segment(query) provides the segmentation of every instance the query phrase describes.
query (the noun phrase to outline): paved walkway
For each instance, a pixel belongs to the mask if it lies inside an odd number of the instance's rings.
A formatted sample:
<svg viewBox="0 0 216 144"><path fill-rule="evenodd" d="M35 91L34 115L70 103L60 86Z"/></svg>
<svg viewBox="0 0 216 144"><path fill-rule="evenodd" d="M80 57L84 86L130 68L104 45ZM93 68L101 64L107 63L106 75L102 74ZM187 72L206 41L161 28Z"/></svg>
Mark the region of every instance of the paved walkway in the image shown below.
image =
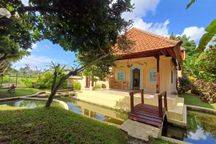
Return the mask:
<svg viewBox="0 0 216 144"><path fill-rule="evenodd" d="M110 90L94 90L96 91L88 90L83 90L82 92L78 92L76 98L83 101L103 106L115 109L120 109L126 111L130 111L130 99L129 92L124 91ZM185 126L186 124L186 109L184 105L184 99L179 97L175 95L168 95L167 99L168 101L168 121L176 124L181 126ZM145 104L148 104L157 106L158 100L158 98L156 94L146 93L148 94L144 94L144 100ZM134 95L134 103L135 105L141 102L141 98L139 93L138 93Z"/></svg>
<svg viewBox="0 0 216 144"><path fill-rule="evenodd" d="M83 91L78 93L76 98L80 100L81 100L99 105L100 105L116 109L122 109L126 111L129 111L130 109L130 101L129 92L120 91L110 90L99 90L93 91L89 90L85 90ZM137 104L141 102L140 95L138 94L136 94L134 99L135 104ZM152 94L144 94L144 96L147 103L147 99L154 99L154 95Z"/></svg>

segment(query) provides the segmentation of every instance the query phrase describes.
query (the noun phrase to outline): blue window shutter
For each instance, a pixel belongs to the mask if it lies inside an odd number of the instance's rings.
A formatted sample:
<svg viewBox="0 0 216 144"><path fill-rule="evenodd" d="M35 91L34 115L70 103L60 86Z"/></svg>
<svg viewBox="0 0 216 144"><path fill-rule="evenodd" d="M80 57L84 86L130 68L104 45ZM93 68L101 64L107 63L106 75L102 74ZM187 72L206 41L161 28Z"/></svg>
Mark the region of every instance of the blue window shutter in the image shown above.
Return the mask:
<svg viewBox="0 0 216 144"><path fill-rule="evenodd" d="M125 81L125 73L123 71L120 71L120 73L119 71L117 75L118 81Z"/></svg>
<svg viewBox="0 0 216 144"><path fill-rule="evenodd" d="M149 73L149 79L150 83L156 83L157 78L157 74L155 69L151 69Z"/></svg>

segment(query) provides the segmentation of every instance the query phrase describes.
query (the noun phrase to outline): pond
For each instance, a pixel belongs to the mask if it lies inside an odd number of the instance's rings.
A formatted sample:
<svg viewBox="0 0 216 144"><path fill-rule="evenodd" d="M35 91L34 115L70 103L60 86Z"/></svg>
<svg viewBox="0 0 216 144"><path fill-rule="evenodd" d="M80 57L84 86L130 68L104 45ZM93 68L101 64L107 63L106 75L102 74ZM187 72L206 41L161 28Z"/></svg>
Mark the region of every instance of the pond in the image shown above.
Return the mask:
<svg viewBox="0 0 216 144"><path fill-rule="evenodd" d="M118 111L100 106L84 102L75 100L72 100L68 98L69 99L58 99L67 103L68 106L70 111L72 111L75 113L82 115L101 121L113 124L120 125L127 119L127 114L123 112ZM29 108L43 107L45 105L45 101L33 100L14 100L16 101L0 102L0 105L6 105L18 107ZM55 102L52 104L60 106L58 105L61 105L56 102Z"/></svg>
<svg viewBox="0 0 216 144"><path fill-rule="evenodd" d="M170 124L167 125L167 127L166 131L163 132L163 135L169 137L173 138L187 142L195 144L216 144L216 117L215 115L197 112L192 111L188 111L188 126L186 130L182 128L176 127Z"/></svg>
<svg viewBox="0 0 216 144"><path fill-rule="evenodd" d="M75 113L83 115L97 120L114 124L121 125L128 117L128 115L126 113L104 107L93 104L87 103L82 101L67 99L61 99L61 100L66 102L69 108L69 110L75 112Z"/></svg>
<svg viewBox="0 0 216 144"><path fill-rule="evenodd" d="M0 102L0 105L5 105L18 107L23 108L32 108L30 109L38 107L43 107L45 105L45 101L33 100L13 100L15 101Z"/></svg>

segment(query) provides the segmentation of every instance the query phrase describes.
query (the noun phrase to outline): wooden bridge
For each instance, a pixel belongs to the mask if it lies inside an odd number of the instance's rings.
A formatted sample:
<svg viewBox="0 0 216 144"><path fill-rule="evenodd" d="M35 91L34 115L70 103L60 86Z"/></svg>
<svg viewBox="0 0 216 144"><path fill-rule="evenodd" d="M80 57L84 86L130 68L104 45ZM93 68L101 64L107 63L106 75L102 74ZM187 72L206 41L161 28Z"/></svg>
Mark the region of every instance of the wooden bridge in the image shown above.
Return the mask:
<svg viewBox="0 0 216 144"><path fill-rule="evenodd" d="M144 103L144 91L142 90L140 90L141 98L141 103L137 105L134 106L134 91L131 91L130 93L131 111L129 114L129 119L137 121L143 123L147 124L160 128L162 128L163 124L163 122L167 109L167 96L166 92L161 92L163 93L158 94L158 106L149 105ZM163 97L164 99L164 105L163 102Z"/></svg>

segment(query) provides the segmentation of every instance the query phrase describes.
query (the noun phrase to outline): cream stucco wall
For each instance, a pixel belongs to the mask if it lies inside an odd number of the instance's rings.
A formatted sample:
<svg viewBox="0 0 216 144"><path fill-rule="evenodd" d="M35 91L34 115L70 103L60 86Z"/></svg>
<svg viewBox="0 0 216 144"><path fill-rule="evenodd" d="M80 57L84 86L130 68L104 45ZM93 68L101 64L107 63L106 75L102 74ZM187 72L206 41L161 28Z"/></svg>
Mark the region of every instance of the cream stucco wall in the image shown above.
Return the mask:
<svg viewBox="0 0 216 144"><path fill-rule="evenodd" d="M118 82L117 76L119 71L124 71L125 73L125 82L129 83L128 88L129 90L131 87L131 69L134 68L138 68L141 70L140 73L140 88L144 89L146 91L144 92L155 93L156 91L156 83L151 83L149 79L149 74L151 69L155 69L156 71L156 58L152 57L149 57L145 58L130 59L122 60L117 60L115 63L115 65L112 69L113 74L116 82L117 80ZM165 90L169 93L177 92L176 91L176 81L177 73L176 68L171 59L171 57L160 56L160 91L164 91ZM173 72L173 83L171 83L171 69Z"/></svg>

